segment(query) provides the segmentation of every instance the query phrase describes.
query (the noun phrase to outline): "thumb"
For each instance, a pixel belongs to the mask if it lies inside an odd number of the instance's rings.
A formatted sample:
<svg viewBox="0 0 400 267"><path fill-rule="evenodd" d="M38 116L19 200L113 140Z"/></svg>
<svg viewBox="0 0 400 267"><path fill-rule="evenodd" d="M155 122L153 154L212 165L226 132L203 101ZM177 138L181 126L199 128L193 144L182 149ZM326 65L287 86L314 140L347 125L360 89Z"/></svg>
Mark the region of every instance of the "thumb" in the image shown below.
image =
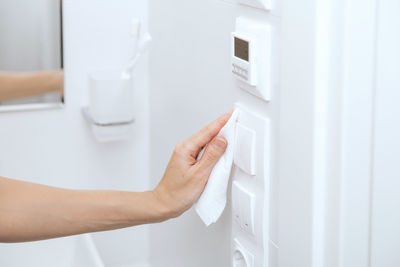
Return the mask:
<svg viewBox="0 0 400 267"><path fill-rule="evenodd" d="M207 145L205 152L198 163L198 167L202 173L207 173L205 174L209 175L214 167L226 150L227 146L227 142L225 138L219 136L215 138Z"/></svg>

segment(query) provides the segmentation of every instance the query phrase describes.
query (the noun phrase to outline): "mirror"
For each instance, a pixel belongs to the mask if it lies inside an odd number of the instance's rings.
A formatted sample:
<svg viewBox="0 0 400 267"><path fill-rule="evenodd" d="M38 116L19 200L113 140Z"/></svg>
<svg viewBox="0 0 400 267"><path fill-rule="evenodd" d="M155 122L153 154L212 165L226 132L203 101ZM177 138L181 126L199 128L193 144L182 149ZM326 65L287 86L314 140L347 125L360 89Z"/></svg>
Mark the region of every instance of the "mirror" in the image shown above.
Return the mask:
<svg viewBox="0 0 400 267"><path fill-rule="evenodd" d="M64 79L62 53L62 0L0 0L0 108L15 105L39 104L50 103L63 103Z"/></svg>

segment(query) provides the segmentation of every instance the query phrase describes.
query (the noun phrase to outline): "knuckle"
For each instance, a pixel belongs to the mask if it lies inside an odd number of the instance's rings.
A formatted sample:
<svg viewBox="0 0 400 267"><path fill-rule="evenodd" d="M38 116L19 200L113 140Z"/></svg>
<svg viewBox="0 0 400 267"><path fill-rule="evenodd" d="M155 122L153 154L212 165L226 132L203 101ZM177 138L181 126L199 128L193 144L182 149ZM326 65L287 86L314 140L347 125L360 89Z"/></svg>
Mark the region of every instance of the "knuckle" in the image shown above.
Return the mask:
<svg viewBox="0 0 400 267"><path fill-rule="evenodd" d="M179 155L188 155L186 154L191 153L195 150L193 144L189 143L191 142L184 141L179 143L175 146L174 152Z"/></svg>
<svg viewBox="0 0 400 267"><path fill-rule="evenodd" d="M175 146L174 151L175 154L180 154L178 155L185 153L186 146L184 142L181 142L179 143Z"/></svg>
<svg viewBox="0 0 400 267"><path fill-rule="evenodd" d="M205 160L208 162L212 162L216 161L219 157L219 154L217 150L211 146L210 148L209 146L207 153L204 154Z"/></svg>
<svg viewBox="0 0 400 267"><path fill-rule="evenodd" d="M207 175L206 174L205 176L206 172L204 167L200 167L196 168L193 172L192 176L194 180L194 181L201 182L199 183L203 182L204 179L208 179Z"/></svg>
<svg viewBox="0 0 400 267"><path fill-rule="evenodd" d="M219 158L221 155L221 151L214 146L216 145L211 145L209 148L209 152L207 153L209 157L210 160L214 160Z"/></svg>

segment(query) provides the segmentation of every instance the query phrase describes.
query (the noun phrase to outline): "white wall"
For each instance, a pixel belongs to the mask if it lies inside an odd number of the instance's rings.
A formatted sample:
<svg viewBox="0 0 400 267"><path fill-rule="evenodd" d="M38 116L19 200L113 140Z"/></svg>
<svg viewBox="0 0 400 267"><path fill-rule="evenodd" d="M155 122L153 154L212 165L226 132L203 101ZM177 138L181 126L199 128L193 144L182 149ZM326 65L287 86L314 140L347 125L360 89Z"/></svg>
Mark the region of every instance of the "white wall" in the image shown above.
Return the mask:
<svg viewBox="0 0 400 267"><path fill-rule="evenodd" d="M265 116L273 114L272 108L267 103L252 96L236 87L230 69L231 33L234 29L235 18L241 14L250 15L264 21L270 21L275 25L277 20L262 11L237 6L230 2L213 0L192 1L170 0L151 0L150 5L150 20L154 43L151 53L151 141L151 175L154 186L162 175L175 144L189 136L222 114L233 108L234 102L240 101ZM219 223L206 228L193 209L182 217L163 224L153 226L151 230L151 262L157 267L173 266L178 267L230 267L230 209L229 205Z"/></svg>
<svg viewBox="0 0 400 267"><path fill-rule="evenodd" d="M132 44L130 37L130 21L132 17L139 17L147 21L147 1L105 0L64 0L65 10L65 30L66 105L63 109L32 112L0 113L0 172L3 176L68 188L99 189L143 190L148 188L149 111L146 66L140 69L136 94L136 121L131 138L126 142L111 144L99 144L95 142L88 127L81 114L81 107L86 101L88 80L87 73L92 70L119 67L126 63L130 55ZM74 244L66 239L16 245L0 245L0 266L47 266L68 266L72 253L68 253ZM126 230L93 235L107 266L148 260L148 227L139 227ZM32 250L31 254L24 253Z"/></svg>

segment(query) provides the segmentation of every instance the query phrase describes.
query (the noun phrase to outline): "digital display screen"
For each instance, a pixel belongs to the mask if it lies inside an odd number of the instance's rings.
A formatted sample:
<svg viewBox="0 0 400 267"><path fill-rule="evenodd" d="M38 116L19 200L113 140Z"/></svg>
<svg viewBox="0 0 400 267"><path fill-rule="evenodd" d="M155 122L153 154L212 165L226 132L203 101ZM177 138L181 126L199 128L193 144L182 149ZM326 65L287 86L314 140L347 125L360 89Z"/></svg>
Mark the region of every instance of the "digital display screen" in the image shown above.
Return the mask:
<svg viewBox="0 0 400 267"><path fill-rule="evenodd" d="M234 50L235 56L239 58L248 62L249 60L249 42L246 41L236 37L234 37Z"/></svg>

